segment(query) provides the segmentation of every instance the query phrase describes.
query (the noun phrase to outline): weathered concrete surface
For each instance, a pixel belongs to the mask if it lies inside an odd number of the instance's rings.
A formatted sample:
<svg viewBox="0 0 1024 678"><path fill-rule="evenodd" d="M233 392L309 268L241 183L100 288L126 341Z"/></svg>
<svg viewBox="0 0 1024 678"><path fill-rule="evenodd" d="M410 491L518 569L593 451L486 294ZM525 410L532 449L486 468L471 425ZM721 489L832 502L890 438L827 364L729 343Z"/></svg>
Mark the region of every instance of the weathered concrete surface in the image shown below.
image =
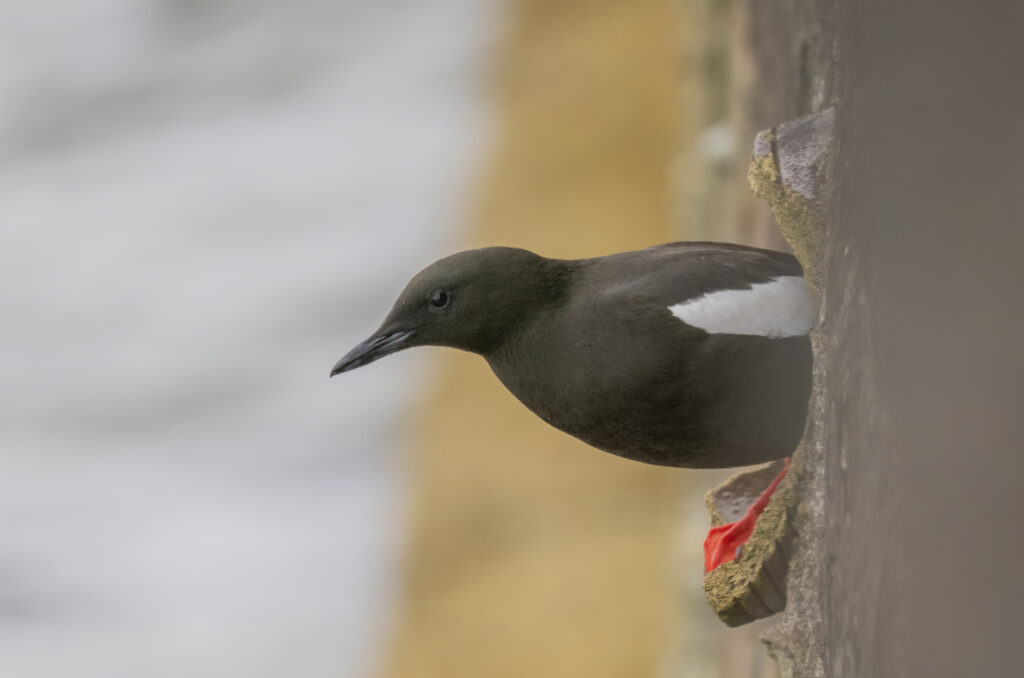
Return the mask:
<svg viewBox="0 0 1024 678"><path fill-rule="evenodd" d="M843 2L839 19L841 86L846 117L832 230L828 237L823 350L829 399L822 416L826 463L826 566L823 583L827 675L887 677L1020 676L1020 633L1024 596L1020 521L1024 516L1024 428L1021 424L1024 384L1024 91L1022 85L1024 6L1017 2Z"/></svg>

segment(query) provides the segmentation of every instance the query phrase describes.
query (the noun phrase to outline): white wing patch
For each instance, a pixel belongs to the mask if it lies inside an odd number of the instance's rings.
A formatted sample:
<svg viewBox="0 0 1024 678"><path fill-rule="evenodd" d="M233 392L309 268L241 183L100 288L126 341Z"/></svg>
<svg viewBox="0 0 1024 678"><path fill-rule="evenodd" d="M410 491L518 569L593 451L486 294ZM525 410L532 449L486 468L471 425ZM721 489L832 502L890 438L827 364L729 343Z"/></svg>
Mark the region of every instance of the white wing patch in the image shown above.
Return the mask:
<svg viewBox="0 0 1024 678"><path fill-rule="evenodd" d="M673 315L690 325L700 328L710 333L722 333L764 336L770 338L777 338L806 335L812 326L813 306L812 298L803 278L799 276L783 276L766 283L755 284L748 290L723 290L714 292L668 307Z"/></svg>

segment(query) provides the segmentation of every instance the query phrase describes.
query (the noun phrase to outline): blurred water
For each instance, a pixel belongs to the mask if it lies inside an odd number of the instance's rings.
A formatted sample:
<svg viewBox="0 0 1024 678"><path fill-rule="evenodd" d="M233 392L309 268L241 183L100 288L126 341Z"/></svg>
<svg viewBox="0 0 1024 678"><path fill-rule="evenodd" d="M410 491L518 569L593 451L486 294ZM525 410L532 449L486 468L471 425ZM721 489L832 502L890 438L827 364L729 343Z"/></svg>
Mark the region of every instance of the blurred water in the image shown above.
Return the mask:
<svg viewBox="0 0 1024 678"><path fill-rule="evenodd" d="M369 334L411 272L450 249L481 135L481 62L492 33L494 2L386 0L76 0L63 3L6 3L0 7L0 283L0 677L356 676L367 670L382 636L394 586L398 509L397 451L403 434L398 421L424 372L415 354L404 354L329 382L328 369L351 344Z"/></svg>

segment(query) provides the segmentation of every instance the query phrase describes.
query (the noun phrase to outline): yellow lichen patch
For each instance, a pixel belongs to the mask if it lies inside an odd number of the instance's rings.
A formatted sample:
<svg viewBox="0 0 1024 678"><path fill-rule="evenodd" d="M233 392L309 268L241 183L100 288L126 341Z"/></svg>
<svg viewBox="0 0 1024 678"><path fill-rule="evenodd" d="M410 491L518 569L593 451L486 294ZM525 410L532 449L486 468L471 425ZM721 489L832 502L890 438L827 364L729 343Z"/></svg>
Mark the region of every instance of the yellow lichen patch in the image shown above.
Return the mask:
<svg viewBox="0 0 1024 678"><path fill-rule="evenodd" d="M403 594L382 675L398 678L637 677L656 675L672 644L672 544L684 471L646 466L599 452L544 424L508 394L478 356L437 350L438 376L411 429L409 533ZM497 130L481 183L469 246L504 244L525 247L553 257L582 257L647 246L669 239L670 166L685 125L676 95L688 76L681 68L681 6L668 0L604 1L582 0L518 0L512 3L496 81Z"/></svg>

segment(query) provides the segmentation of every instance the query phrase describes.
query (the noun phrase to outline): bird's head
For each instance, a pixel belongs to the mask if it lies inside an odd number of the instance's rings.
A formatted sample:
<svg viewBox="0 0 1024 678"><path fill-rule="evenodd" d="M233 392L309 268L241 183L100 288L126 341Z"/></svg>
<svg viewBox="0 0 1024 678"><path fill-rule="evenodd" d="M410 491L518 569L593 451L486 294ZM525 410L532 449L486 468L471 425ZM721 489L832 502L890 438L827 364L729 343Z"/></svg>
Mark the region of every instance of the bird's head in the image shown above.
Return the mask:
<svg viewBox="0 0 1024 678"><path fill-rule="evenodd" d="M425 345L446 346L484 354L492 350L519 327L530 314L558 294L558 263L522 249L492 247L461 252L439 260L422 270L408 283L379 329L369 338L355 347L333 366L331 376L354 369L406 348Z"/></svg>

